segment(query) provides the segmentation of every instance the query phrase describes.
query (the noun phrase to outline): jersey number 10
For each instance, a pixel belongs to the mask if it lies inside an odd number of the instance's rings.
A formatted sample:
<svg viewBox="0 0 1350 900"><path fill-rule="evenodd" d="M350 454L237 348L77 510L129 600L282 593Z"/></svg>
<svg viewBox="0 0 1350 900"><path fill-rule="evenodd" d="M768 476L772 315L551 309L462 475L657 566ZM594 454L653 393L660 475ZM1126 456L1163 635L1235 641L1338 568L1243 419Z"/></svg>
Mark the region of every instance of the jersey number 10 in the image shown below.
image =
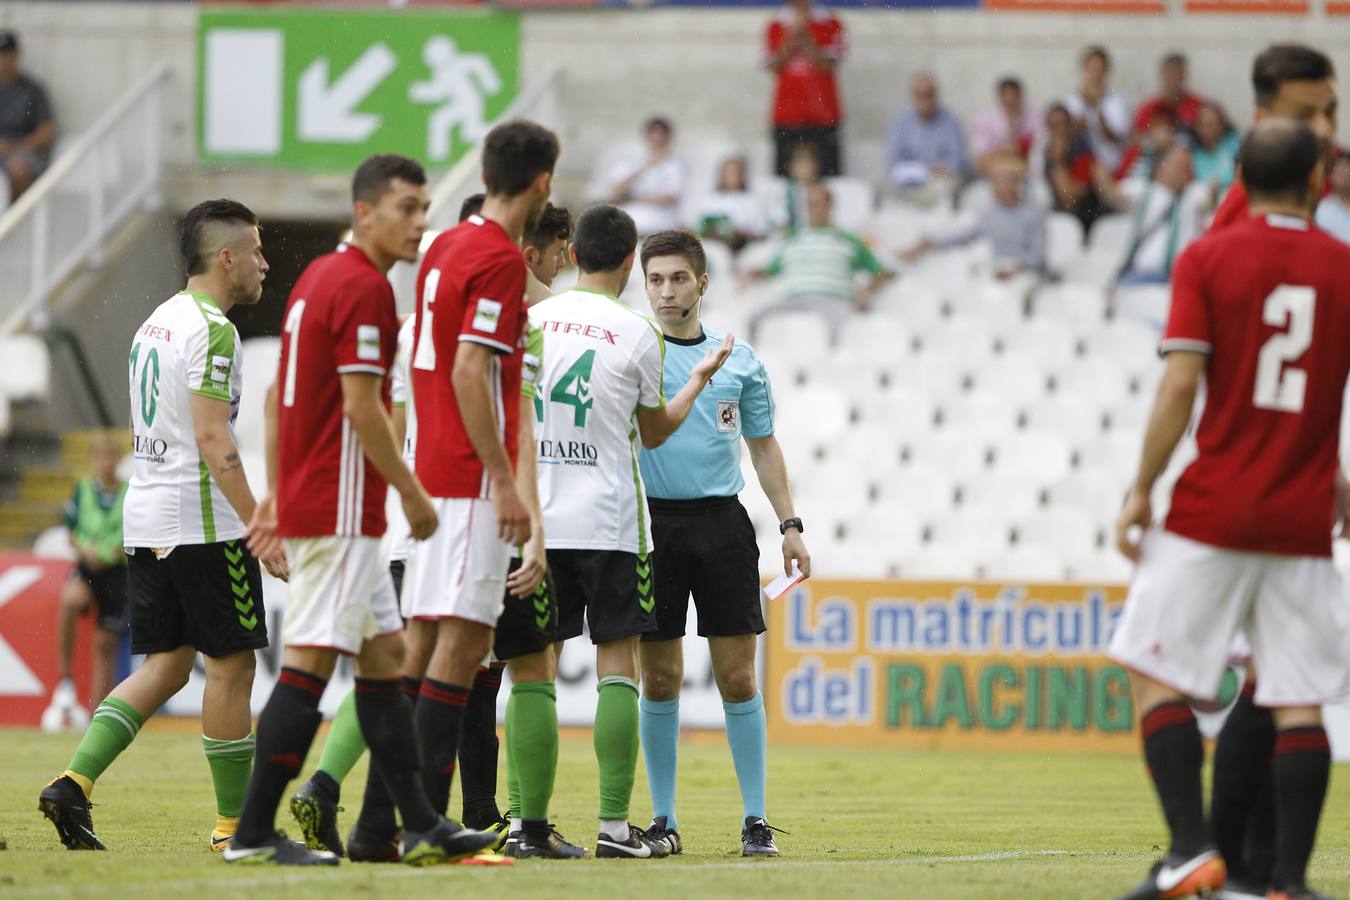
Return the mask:
<svg viewBox="0 0 1350 900"><path fill-rule="evenodd" d="M1315 310L1315 289L1307 286L1279 285L1266 299L1263 310L1265 324L1286 329L1271 336L1262 347L1259 353L1253 400L1255 407L1285 412L1300 412L1304 407L1307 384L1307 371L1286 365L1301 357L1311 344Z"/></svg>

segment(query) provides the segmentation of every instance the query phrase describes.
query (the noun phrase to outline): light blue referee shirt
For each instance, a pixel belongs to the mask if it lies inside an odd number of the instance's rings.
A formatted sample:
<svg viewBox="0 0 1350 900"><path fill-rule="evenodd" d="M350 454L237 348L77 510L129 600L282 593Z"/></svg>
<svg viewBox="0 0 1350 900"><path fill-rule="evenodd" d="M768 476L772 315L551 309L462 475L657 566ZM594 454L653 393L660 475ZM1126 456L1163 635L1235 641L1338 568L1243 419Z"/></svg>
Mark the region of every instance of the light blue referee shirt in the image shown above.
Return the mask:
<svg viewBox="0 0 1350 900"><path fill-rule="evenodd" d="M649 497L674 500L738 495L744 486L740 468L742 437L761 438L774 433L774 405L770 383L764 365L749 345L738 340L730 357L697 398L687 420L660 448L640 452L640 470ZM694 366L704 357L710 344L715 347L725 335L705 327L703 337L695 339L665 338L664 381L666 396L672 398L687 382Z"/></svg>

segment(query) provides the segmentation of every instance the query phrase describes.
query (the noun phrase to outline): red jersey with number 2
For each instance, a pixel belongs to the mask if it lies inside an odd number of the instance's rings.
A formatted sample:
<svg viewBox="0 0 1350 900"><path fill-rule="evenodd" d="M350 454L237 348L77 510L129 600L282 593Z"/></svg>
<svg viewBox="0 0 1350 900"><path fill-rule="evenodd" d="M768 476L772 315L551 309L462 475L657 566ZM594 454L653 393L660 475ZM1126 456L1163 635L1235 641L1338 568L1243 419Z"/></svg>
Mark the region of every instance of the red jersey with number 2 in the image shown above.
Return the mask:
<svg viewBox="0 0 1350 900"><path fill-rule="evenodd" d="M399 327L392 288L388 280L358 247L346 244L310 263L294 286L287 303L277 381L279 422L278 482L277 495L279 533L286 537L343 536L382 537L386 528L386 482L366 456L343 409L342 374L365 374L380 377L383 402L389 404L388 372L393 359Z"/></svg>
<svg viewBox="0 0 1350 900"><path fill-rule="evenodd" d="M488 347L494 354L489 367L489 387L499 437L513 466L517 455L523 333L526 322L525 306L526 264L520 250L498 223L475 215L437 237L425 255L417 279L418 305L410 370L418 425L415 471L431 496L441 498L486 498L490 496L485 470L465 430L451 377L459 344L468 342Z"/></svg>
<svg viewBox="0 0 1350 900"><path fill-rule="evenodd" d="M1207 352L1205 409L1197 433L1199 455L1176 484L1166 525L1169 531L1212 545L1243 551L1329 557L1342 406L1350 360L1350 248L1301 218L1267 214L1204 236L1185 250L1174 267L1172 304L1161 350Z"/></svg>

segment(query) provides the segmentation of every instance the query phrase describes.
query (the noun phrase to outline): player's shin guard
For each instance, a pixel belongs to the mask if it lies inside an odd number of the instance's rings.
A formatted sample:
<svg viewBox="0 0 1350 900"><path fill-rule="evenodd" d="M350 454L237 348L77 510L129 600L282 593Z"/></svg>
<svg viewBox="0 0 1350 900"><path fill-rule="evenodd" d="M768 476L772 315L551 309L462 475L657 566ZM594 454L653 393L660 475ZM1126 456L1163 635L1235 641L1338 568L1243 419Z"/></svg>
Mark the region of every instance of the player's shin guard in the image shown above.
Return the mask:
<svg viewBox="0 0 1350 900"><path fill-rule="evenodd" d="M224 819L236 819L240 814L250 778L256 743L255 735L251 733L245 737L233 740L215 740L203 734L202 743L212 776L217 804L217 815Z"/></svg>
<svg viewBox="0 0 1350 900"><path fill-rule="evenodd" d="M496 729L496 705L502 679L502 669L494 667L480 669L468 698L458 756L462 793L463 822L470 827L482 828L500 820L501 816L496 799L499 744Z"/></svg>
<svg viewBox="0 0 1350 900"><path fill-rule="evenodd" d="M734 703L723 701L728 743L730 747L743 801L744 816L760 819L766 818L766 782L767 750L766 719L762 694L757 693L751 700Z"/></svg>
<svg viewBox="0 0 1350 900"><path fill-rule="evenodd" d="M470 688L437 681L428 677L423 679L415 716L417 740L421 753L422 776L427 794L434 810L442 816L446 814L451 783L453 779L465 712L470 692Z"/></svg>
<svg viewBox="0 0 1350 900"><path fill-rule="evenodd" d="M400 681L356 678L356 708L362 731L371 750L372 762L384 787L394 799L402 816L405 829L425 833L435 827L439 817L426 796L420 775L417 739L409 706L401 691Z"/></svg>
<svg viewBox="0 0 1350 900"><path fill-rule="evenodd" d="M1204 819L1201 779L1204 753L1202 740L1194 714L1186 702L1178 700L1159 704L1143 715L1141 725L1145 758L1154 782L1172 837L1171 851L1173 855L1188 857L1196 855L1206 844L1209 838Z"/></svg>
<svg viewBox="0 0 1350 900"><path fill-rule="evenodd" d="M254 768L241 813L235 840L246 846L258 846L270 839L274 831L276 810L289 782L298 775L322 718L318 708L327 681L297 669L283 668L273 691L258 721L256 736L256 755Z"/></svg>
<svg viewBox="0 0 1350 900"><path fill-rule="evenodd" d="M340 786L367 748L357 715L354 690L344 697L326 737L317 770L328 776L336 785Z"/></svg>
<svg viewBox="0 0 1350 900"><path fill-rule="evenodd" d="M1327 789L1330 769L1330 749L1325 730L1320 726L1290 728L1280 731L1275 740L1274 772L1276 804L1276 861L1272 880L1274 889L1293 889L1303 887L1308 862L1314 846L1317 828Z"/></svg>
<svg viewBox="0 0 1350 900"><path fill-rule="evenodd" d="M1275 737L1274 721L1270 710L1255 706L1252 697L1254 685L1248 681L1232 708L1217 739L1214 758L1211 805L1212 831L1217 848L1225 860L1230 878L1241 881L1254 877L1263 881L1268 872L1250 872L1246 849L1251 818L1263 814L1258 811L1260 794L1269 792L1269 772Z"/></svg>
<svg viewBox="0 0 1350 900"><path fill-rule="evenodd" d="M622 821L628 818L632 790L634 783L639 741L638 714L638 689L633 680L622 676L606 676L600 680L598 688L599 696L595 718L593 741L599 769L600 806L599 817L602 821Z"/></svg>
<svg viewBox="0 0 1350 900"><path fill-rule="evenodd" d="M675 812L679 729L679 697L668 700L654 700L642 695L640 699L640 737L651 797L653 819L665 816L667 829L678 830L678 824Z"/></svg>
<svg viewBox="0 0 1350 900"><path fill-rule="evenodd" d="M518 784L519 807L512 806L514 815L525 821L546 824L556 775L558 752L558 730L556 706L556 690L553 682L538 681L513 684L507 707L508 762Z"/></svg>
<svg viewBox="0 0 1350 900"><path fill-rule="evenodd" d="M91 793L93 784L113 761L129 746L146 720L136 710L124 701L110 696L102 701L95 711L88 727L65 772L80 785L87 796Z"/></svg>

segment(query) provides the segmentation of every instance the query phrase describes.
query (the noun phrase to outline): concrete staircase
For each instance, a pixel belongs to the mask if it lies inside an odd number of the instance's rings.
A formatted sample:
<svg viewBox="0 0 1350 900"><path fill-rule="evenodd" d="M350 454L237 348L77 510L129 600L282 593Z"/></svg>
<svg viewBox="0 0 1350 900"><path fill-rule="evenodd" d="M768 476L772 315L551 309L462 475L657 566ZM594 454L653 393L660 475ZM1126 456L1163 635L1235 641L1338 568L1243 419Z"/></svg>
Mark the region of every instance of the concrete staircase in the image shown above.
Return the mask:
<svg viewBox="0 0 1350 900"><path fill-rule="evenodd" d="M33 542L43 530L62 523L64 506L79 479L88 474L91 446L98 432L94 430L79 430L56 436L37 435L18 437L11 440L6 448L7 461L13 469L8 473L10 484L0 508L0 549L22 551L31 549ZM130 452L130 440L124 436L126 452Z"/></svg>

